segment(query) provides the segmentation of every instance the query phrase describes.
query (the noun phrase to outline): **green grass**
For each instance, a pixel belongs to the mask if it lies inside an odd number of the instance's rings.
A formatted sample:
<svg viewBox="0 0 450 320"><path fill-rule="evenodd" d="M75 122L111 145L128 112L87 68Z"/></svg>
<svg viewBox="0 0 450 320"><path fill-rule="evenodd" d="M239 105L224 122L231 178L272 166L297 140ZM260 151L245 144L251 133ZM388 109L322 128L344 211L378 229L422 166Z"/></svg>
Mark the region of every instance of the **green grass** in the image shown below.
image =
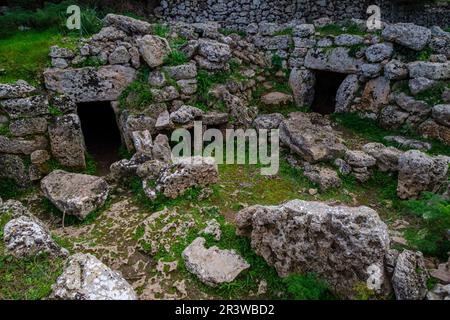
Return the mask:
<svg viewBox="0 0 450 320"><path fill-rule="evenodd" d="M163 38L165 38L169 35L170 31L170 27L165 25L159 24L157 24L153 26L153 34Z"/></svg>
<svg viewBox="0 0 450 320"><path fill-rule="evenodd" d="M0 124L0 135L10 137L11 135L9 128L9 127L8 123L4 124Z"/></svg>
<svg viewBox="0 0 450 320"><path fill-rule="evenodd" d="M148 83L148 79L150 70L146 65L138 71L138 75L136 80L131 83L121 94L119 98L119 108L124 109L129 108L133 110L141 110L146 107L153 102L153 96L151 92L151 87Z"/></svg>
<svg viewBox="0 0 450 320"><path fill-rule="evenodd" d="M63 114L63 112L57 108L57 107L50 104L48 108L49 115L50 113L51 115L56 117L57 116L62 116Z"/></svg>
<svg viewBox="0 0 450 320"><path fill-rule="evenodd" d="M32 189L31 187L29 188L20 188L17 184L14 179L8 178L3 178L3 176L0 180L0 196L3 200L10 199L16 199L29 193Z"/></svg>
<svg viewBox="0 0 450 320"><path fill-rule="evenodd" d="M184 64L188 62L189 61L186 55L182 52L175 49L174 49L166 56L164 60L164 64L170 66L175 66Z"/></svg>
<svg viewBox="0 0 450 320"><path fill-rule="evenodd" d="M64 38L62 34L53 29L42 31L30 31L18 32L14 35L5 39L0 39L0 67L6 70L5 74L0 74L0 83L11 83L21 79L25 80L32 84L37 85L42 81L42 72L44 68L48 66L50 62L50 58L48 57L49 49L52 45L58 45L64 47L68 47L73 46L74 37L68 37Z"/></svg>
<svg viewBox="0 0 450 320"><path fill-rule="evenodd" d="M450 88L450 83L446 84L442 83L440 83L416 95L415 98L417 100L426 102L430 107L432 107L436 105L444 103L443 99L442 98L442 94L446 88Z"/></svg>
<svg viewBox="0 0 450 320"><path fill-rule="evenodd" d="M4 300L8 299L21 300L39 300L48 296L51 292L51 287L55 282L57 278L62 272L64 261L60 258L49 258L46 254L26 258L18 259L8 254L3 241L0 241L0 299ZM5 214L0 217L0 237L3 236L4 227L11 218L10 214Z"/></svg>
<svg viewBox="0 0 450 320"><path fill-rule="evenodd" d="M288 36L292 36L293 34L293 29L291 26L290 28L286 28L276 32L272 35L277 36L283 36L287 35Z"/></svg>
<svg viewBox="0 0 450 320"><path fill-rule="evenodd" d="M399 148L403 148L395 143L385 141L383 137L393 135L401 135L413 139L430 142L432 146L431 150L425 152L433 155L438 154L450 156L450 148L442 142L434 140L425 140L415 133L406 127L398 130L386 130L380 127L375 120L369 119L364 119L353 113L346 114L333 114L331 118L344 127L348 129L353 133L372 142L378 142Z"/></svg>
<svg viewBox="0 0 450 320"><path fill-rule="evenodd" d="M411 245L427 255L436 256L444 260L447 258L447 253L450 252L450 242L446 237L447 232L450 228L450 202L441 196L430 193L424 193L420 199L416 200L410 200L404 203L405 207L405 213L420 218L420 225L414 228L410 228L405 234L406 238Z"/></svg>
<svg viewBox="0 0 450 320"><path fill-rule="evenodd" d="M350 24L346 26L343 26L335 24L329 24L327 25L322 27L316 28L316 32L318 32L323 36L337 36L342 34L363 35L365 34L365 32L359 28L359 26L355 24Z"/></svg>
<svg viewBox="0 0 450 320"><path fill-rule="evenodd" d="M219 28L219 33L221 33L223 35L228 36L232 34L236 34L240 36L241 37L246 37L246 35L247 35L245 31L236 30L232 29L224 28Z"/></svg>

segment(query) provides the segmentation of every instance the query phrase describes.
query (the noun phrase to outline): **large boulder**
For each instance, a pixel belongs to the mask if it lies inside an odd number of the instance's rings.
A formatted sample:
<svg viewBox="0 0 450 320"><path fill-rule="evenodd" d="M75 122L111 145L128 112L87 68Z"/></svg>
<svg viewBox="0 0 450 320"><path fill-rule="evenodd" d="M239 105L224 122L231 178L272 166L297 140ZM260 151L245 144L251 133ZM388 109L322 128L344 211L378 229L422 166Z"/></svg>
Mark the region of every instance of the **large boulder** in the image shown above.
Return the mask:
<svg viewBox="0 0 450 320"><path fill-rule="evenodd" d="M402 154L399 158L399 171L397 193L400 199L405 199L416 198L424 191L437 192L447 182L447 178L449 158L442 156L431 157L417 150L411 150Z"/></svg>
<svg viewBox="0 0 450 320"><path fill-rule="evenodd" d="M136 40L139 48L139 52L140 52L143 58L151 68L157 67L163 64L165 58L169 53L171 49L169 44L167 40L158 36L148 35Z"/></svg>
<svg viewBox="0 0 450 320"><path fill-rule="evenodd" d="M410 23L398 23L396 24L387 24L384 29L382 33L382 37L386 40L393 42L414 50L419 51L425 48L425 47L429 42L431 38L431 32L428 28L420 26Z"/></svg>
<svg viewBox="0 0 450 320"><path fill-rule="evenodd" d="M44 73L44 77L46 88L57 93L67 95L76 102L109 101L117 100L122 92L136 77L136 70L128 66L116 65L110 65L97 68L93 67L89 67L74 69L46 69Z"/></svg>
<svg viewBox="0 0 450 320"><path fill-rule="evenodd" d="M109 13L104 19L105 26L112 26L127 33L131 35L134 34L144 34L151 33L152 29L152 25L150 23L130 17L121 15L113 14Z"/></svg>
<svg viewBox="0 0 450 320"><path fill-rule="evenodd" d="M85 144L82 132L80 120L77 114L67 114L69 115L59 116L54 118L48 129L50 140L52 154L63 166L85 168ZM42 150L46 148L38 148Z"/></svg>
<svg viewBox="0 0 450 320"><path fill-rule="evenodd" d="M285 276L295 273L314 273L326 280L335 291L345 297L354 297L356 286L367 283L368 279L373 277L373 270L378 270L380 278L376 281L379 285L376 290L382 290L384 258L389 246L389 237L387 227L378 216L377 212L367 207L330 206L324 203L294 200L278 206L254 206L244 209L237 214L236 219L237 233L241 235L250 237L252 248L267 261L269 265L274 266L280 276Z"/></svg>
<svg viewBox="0 0 450 320"><path fill-rule="evenodd" d="M206 158L198 156L190 157L176 159L173 164L164 169L161 173L156 182L156 191L161 192L167 197L171 198L175 198L184 193L188 189L192 187L204 187L210 184L216 183L218 180L218 169L214 158Z"/></svg>
<svg viewBox="0 0 450 320"><path fill-rule="evenodd" d="M89 213L103 205L109 193L109 188L105 180L99 177L82 174L69 173L61 170L55 170L44 178L41 182L41 188L45 196L62 212L69 215L73 215L83 220Z"/></svg>
<svg viewBox="0 0 450 320"><path fill-rule="evenodd" d="M136 294L131 286L119 273L112 270L91 254L83 254L79 253L69 257L62 275L58 278L56 282L52 287L52 292L50 298L54 299L71 300L137 300Z"/></svg>
<svg viewBox="0 0 450 320"><path fill-rule="evenodd" d="M68 254L67 250L63 249L53 240L47 227L38 219L30 215L23 215L11 220L5 225L4 232L4 239L7 250L14 256L19 258L33 256L44 253L54 256L64 256Z"/></svg>
<svg viewBox="0 0 450 320"><path fill-rule="evenodd" d="M206 240L201 237L197 238L183 251L182 255L187 269L194 274L204 283L211 286L215 286L224 283L232 282L241 272L250 267L250 265L240 256L233 250L221 250L216 247L206 248L205 245Z"/></svg>
<svg viewBox="0 0 450 320"><path fill-rule="evenodd" d="M315 162L337 158L345 150L345 146L342 144L342 140L326 121L319 114L309 114L298 112L290 114L288 119L282 121L279 128L281 141L293 151L309 162Z"/></svg>
<svg viewBox="0 0 450 320"><path fill-rule="evenodd" d="M428 274L422 253L405 250L398 256L391 282L396 296L397 300L420 300L424 299L427 293L427 284Z"/></svg>

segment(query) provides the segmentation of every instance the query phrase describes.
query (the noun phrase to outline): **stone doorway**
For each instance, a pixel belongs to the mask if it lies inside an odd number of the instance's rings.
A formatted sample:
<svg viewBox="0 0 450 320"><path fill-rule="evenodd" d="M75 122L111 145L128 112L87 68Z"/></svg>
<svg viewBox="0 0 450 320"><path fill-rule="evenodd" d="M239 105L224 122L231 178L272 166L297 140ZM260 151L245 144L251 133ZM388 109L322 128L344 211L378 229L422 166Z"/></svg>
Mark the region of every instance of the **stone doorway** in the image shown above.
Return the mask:
<svg viewBox="0 0 450 320"><path fill-rule="evenodd" d="M122 144L121 139L121 135L117 124L116 115L109 101L104 102L90 102L78 104L78 111L87 152L93 157L97 164L98 175L104 175L108 174L110 165L120 159L119 153L119 149Z"/></svg>
<svg viewBox="0 0 450 320"><path fill-rule="evenodd" d="M311 109L313 111L324 115L331 114L335 112L336 99L336 95L339 88L342 83L347 76L348 75L340 73L325 71L314 71L316 80L315 85L315 91L314 100Z"/></svg>

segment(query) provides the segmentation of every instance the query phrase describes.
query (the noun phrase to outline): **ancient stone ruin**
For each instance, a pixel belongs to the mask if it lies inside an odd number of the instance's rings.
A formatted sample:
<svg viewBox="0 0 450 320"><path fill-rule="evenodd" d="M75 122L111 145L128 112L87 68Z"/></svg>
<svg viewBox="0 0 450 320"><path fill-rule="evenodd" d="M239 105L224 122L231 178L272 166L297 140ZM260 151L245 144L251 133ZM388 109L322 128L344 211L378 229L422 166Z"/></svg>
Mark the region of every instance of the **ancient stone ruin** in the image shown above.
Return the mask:
<svg viewBox="0 0 450 320"><path fill-rule="evenodd" d="M264 272L253 278L255 255L262 260L264 270L276 270L280 283L311 274L326 283L327 294L344 299L395 297L400 300L449 299L449 264L444 257L421 251L416 242L407 236L418 221L403 216L408 205L431 195L448 206L449 195L450 133L450 31L444 25L448 4L436 16L436 6L428 6L419 19L400 6L392 9L385 0L378 3L388 13L380 31L366 28L367 1L162 1L155 6L153 22L110 13L103 18L101 30L88 38L78 38L74 46L53 45L49 49L49 65L42 72L42 84L31 84L23 80L0 84L0 138L0 179L18 187L18 196L0 197L0 218L5 219L2 251L18 260L42 254L62 265L46 298L100 300L246 298L293 298L292 292L274 292ZM172 159L173 133L177 128L192 132L197 121L206 129L278 130L281 146L279 174L264 178L254 167L218 164L214 158L200 155L178 159ZM449 241L448 228L433 243L444 248ZM223 284L234 283L244 291L230 289L225 297L219 294ZM358 120L361 125L352 131L344 125ZM430 277L436 280L433 288L426 287Z"/></svg>

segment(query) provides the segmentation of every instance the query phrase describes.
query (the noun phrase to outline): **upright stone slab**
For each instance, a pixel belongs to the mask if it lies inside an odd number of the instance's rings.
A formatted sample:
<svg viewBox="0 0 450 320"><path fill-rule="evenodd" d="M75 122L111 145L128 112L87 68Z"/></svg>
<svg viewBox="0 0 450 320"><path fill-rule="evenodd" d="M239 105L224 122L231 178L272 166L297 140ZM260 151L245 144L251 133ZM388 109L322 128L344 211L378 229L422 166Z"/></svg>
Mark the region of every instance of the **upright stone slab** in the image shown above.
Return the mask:
<svg viewBox="0 0 450 320"><path fill-rule="evenodd" d="M62 165L72 167L78 167L83 168L86 166L85 161L85 149L84 140L78 115L74 114L70 114L58 117L49 126L49 134L52 154Z"/></svg>

